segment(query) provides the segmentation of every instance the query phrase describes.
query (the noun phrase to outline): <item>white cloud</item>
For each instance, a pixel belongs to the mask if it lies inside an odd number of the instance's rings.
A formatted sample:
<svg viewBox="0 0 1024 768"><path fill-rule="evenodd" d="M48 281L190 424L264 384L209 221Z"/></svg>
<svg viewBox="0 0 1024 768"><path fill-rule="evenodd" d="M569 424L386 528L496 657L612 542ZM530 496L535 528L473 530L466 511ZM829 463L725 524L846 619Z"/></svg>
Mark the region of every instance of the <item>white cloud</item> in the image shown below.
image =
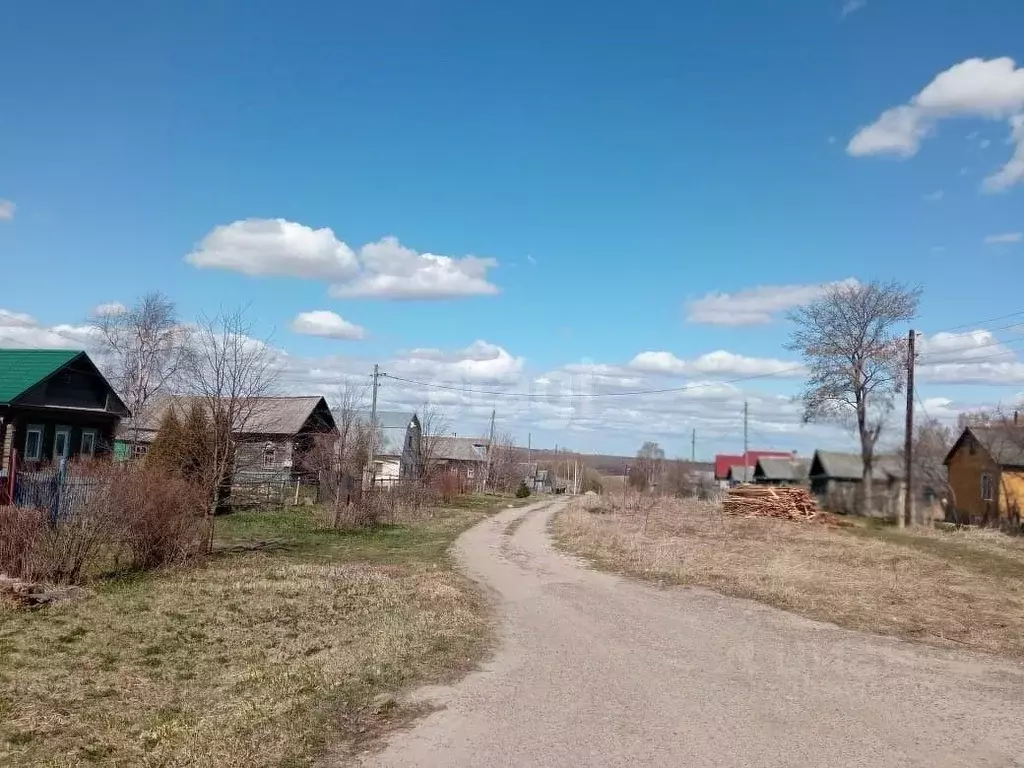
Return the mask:
<svg viewBox="0 0 1024 768"><path fill-rule="evenodd" d="M978 329L956 333L945 332L923 337L919 340L919 377L922 381L934 383L995 385L1024 383L1024 363L1017 360L1017 351L998 340L991 331Z"/></svg>
<svg viewBox="0 0 1024 768"><path fill-rule="evenodd" d="M927 194L922 198L927 202L937 202L943 199L944 195L944 190L937 190Z"/></svg>
<svg viewBox="0 0 1024 768"><path fill-rule="evenodd" d="M679 376L739 376L785 375L791 377L803 376L803 368L797 363L784 361L771 358L754 358L736 354L723 350L717 350L690 360L681 359L669 352L661 351L647 351L637 354L629 364L631 369L648 373Z"/></svg>
<svg viewBox="0 0 1024 768"><path fill-rule="evenodd" d="M1009 233L996 234L990 235L984 238L984 244L992 245L995 244L1009 244L1020 243L1024 237L1024 233L1020 232L1007 232Z"/></svg>
<svg viewBox="0 0 1024 768"><path fill-rule="evenodd" d="M940 73L907 104L888 109L873 123L860 129L848 144L847 152L854 156L893 154L908 157L917 153L922 140L933 133L939 120L955 117L973 117L991 120L1012 118L1013 140L1017 147L1014 157L1007 166L986 180L986 188L992 191L1003 189L1024 179L1024 130L1017 115L1024 109L1024 68L1017 68L1013 59L1005 57L988 60L977 58L965 60Z"/></svg>
<svg viewBox="0 0 1024 768"><path fill-rule="evenodd" d="M455 258L427 253L420 253L401 245L395 237L386 237L378 242L365 245L360 249L359 258L364 271L352 281L331 286L331 295L343 297L365 297L399 299L440 298L495 294L499 290L486 279L488 270L497 265L497 260L472 256Z"/></svg>
<svg viewBox="0 0 1024 768"><path fill-rule="evenodd" d="M430 299L495 294L499 289L487 280L488 270L498 265L495 259L470 256L458 258L414 251L390 236L355 250L335 236L330 228L315 229L283 219L248 219L217 227L203 238L196 250L186 256L186 261L200 268L219 268L256 276L281 275L329 282L332 296L392 299Z"/></svg>
<svg viewBox="0 0 1024 768"><path fill-rule="evenodd" d="M109 302L96 305L92 310L92 314L98 317L110 315L118 315L126 313L128 311L126 306L119 302Z"/></svg>
<svg viewBox="0 0 1024 768"><path fill-rule="evenodd" d="M87 349L95 342L95 332L90 326L77 326L61 324L50 327L41 326L35 318L27 314L0 309L0 347L63 349Z"/></svg>
<svg viewBox="0 0 1024 768"><path fill-rule="evenodd" d="M821 296L831 287L838 285L856 285L857 281L853 277L840 281L821 284L800 284L759 286L734 293L711 293L687 303L687 321L695 323L728 326L742 326L768 324L778 315L790 309L812 302Z"/></svg>
<svg viewBox="0 0 1024 768"><path fill-rule="evenodd" d="M1011 131L1010 142L1015 146L1014 153L1011 158L1000 170L986 178L984 182L985 187L988 191L997 192L1010 187L1024 180L1024 114L1017 114L1010 119Z"/></svg>
<svg viewBox="0 0 1024 768"><path fill-rule="evenodd" d="M295 333L339 339L357 340L365 338L365 328L345 320L340 315L324 309L299 313L291 323L291 328Z"/></svg>
<svg viewBox="0 0 1024 768"><path fill-rule="evenodd" d="M446 351L430 348L413 349L404 356L396 359L393 365L399 373L419 378L426 377L430 380L452 382L504 382L517 381L524 368L525 360L521 357L515 357L502 347L478 339L463 350Z"/></svg>
<svg viewBox="0 0 1024 768"><path fill-rule="evenodd" d="M984 139L979 142L979 148L984 150L988 148L992 143L990 139Z"/></svg>
<svg viewBox="0 0 1024 768"><path fill-rule="evenodd" d="M5 199L0 199L0 221L8 221L13 219L15 215L16 207L15 203L13 201Z"/></svg>
<svg viewBox="0 0 1024 768"><path fill-rule="evenodd" d="M197 249L186 256L186 261L200 268L220 268L252 275L282 275L313 279L344 280L358 273L358 264L354 253L346 244L338 240L330 228L314 229L282 219L247 219L219 226L203 238Z"/></svg>
<svg viewBox="0 0 1024 768"><path fill-rule="evenodd" d="M863 9L867 4L867 0L845 0L840 10L841 17L845 18L851 14Z"/></svg>

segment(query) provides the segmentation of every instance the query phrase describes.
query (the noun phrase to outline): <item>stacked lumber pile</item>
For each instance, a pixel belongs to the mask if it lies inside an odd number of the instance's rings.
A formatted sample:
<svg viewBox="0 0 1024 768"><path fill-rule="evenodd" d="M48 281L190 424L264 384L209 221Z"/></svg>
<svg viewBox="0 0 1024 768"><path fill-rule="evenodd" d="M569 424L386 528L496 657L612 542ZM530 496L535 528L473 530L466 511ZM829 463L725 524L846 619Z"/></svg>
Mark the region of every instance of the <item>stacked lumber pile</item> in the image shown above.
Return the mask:
<svg viewBox="0 0 1024 768"><path fill-rule="evenodd" d="M815 519L819 513L815 500L806 489L797 487L776 487L760 485L742 485L730 490L723 501L723 510L729 514L750 517L767 517L800 521L809 521Z"/></svg>
<svg viewBox="0 0 1024 768"><path fill-rule="evenodd" d="M82 588L74 586L47 586L15 578L0 574L0 602L7 602L19 607L36 607L69 600L81 599L89 595L88 591Z"/></svg>

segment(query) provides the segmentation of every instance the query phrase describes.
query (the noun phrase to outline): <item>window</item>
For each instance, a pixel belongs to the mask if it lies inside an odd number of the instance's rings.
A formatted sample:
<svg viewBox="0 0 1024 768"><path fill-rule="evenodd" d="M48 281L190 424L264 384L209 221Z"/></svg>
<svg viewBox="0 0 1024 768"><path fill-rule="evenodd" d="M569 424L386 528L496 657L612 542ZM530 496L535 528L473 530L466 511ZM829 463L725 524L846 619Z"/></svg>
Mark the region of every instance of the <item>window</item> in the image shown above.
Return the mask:
<svg viewBox="0 0 1024 768"><path fill-rule="evenodd" d="M132 447L132 454L134 458L142 458L147 454L148 450L148 445L142 444L137 444Z"/></svg>
<svg viewBox="0 0 1024 768"><path fill-rule="evenodd" d="M87 429L82 431L80 447L80 455L90 457L94 456L96 447L97 433L95 429Z"/></svg>
<svg viewBox="0 0 1024 768"><path fill-rule="evenodd" d="M467 466L466 475L468 479L473 479L474 477L474 469L472 466L468 467Z"/></svg>
<svg viewBox="0 0 1024 768"><path fill-rule="evenodd" d="M276 463L276 446L269 444L265 446L263 453L263 468L273 468Z"/></svg>
<svg viewBox="0 0 1024 768"><path fill-rule="evenodd" d="M981 476L981 499L984 501L992 501L994 498L994 485L993 476L988 473L983 473Z"/></svg>
<svg viewBox="0 0 1024 768"><path fill-rule="evenodd" d="M28 425L26 432L24 455L25 460L37 461L41 459L43 432L43 426L39 425Z"/></svg>
<svg viewBox="0 0 1024 768"><path fill-rule="evenodd" d="M71 427L60 426L56 428L52 456L53 461L59 461L69 455L70 447Z"/></svg>

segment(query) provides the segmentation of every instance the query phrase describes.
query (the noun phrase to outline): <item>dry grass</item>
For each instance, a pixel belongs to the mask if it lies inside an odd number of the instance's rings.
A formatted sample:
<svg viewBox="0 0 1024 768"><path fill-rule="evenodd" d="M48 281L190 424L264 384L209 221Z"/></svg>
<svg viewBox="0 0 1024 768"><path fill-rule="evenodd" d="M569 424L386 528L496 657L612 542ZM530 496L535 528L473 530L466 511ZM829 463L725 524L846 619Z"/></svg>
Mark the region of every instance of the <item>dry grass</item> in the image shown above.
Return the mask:
<svg viewBox="0 0 1024 768"><path fill-rule="evenodd" d="M718 505L698 502L664 502L652 509L644 532L645 515L625 513L584 500L572 505L554 523L561 545L607 568L668 583L706 586L728 595L753 599L803 615L848 627L950 647L967 648L1024 659L1024 540L989 531L897 531L859 520L849 527L766 519L746 519L723 516Z"/></svg>
<svg viewBox="0 0 1024 768"><path fill-rule="evenodd" d="M442 511L429 519L357 533L322 530L311 512L245 514L218 521L218 555L204 568L106 583L88 600L33 612L0 609L0 764L49 765L79 764L236 766L311 763L330 745L340 756L409 713L374 697L428 682L443 680L472 668L487 647L490 635L485 603L477 591L450 567L445 551L456 534L497 505L490 501Z"/></svg>

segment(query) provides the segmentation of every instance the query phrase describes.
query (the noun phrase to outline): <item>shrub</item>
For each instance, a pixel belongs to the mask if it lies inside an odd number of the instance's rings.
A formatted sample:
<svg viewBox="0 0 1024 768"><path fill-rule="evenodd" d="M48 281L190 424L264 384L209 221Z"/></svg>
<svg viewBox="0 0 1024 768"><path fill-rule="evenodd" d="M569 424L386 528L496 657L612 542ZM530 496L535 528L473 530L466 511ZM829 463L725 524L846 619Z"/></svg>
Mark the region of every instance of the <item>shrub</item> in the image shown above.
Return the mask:
<svg viewBox="0 0 1024 768"><path fill-rule="evenodd" d="M521 499L529 497L531 494L531 492L525 481L521 481L515 492L515 497Z"/></svg>
<svg viewBox="0 0 1024 768"><path fill-rule="evenodd" d="M65 492L75 500L65 509L62 502L60 517L52 523L48 509L8 507L0 510L0 573L29 581L56 583L79 583L92 572L125 560L134 568L151 568L166 565L184 564L203 551L205 498L198 486L157 466L108 464L104 467L93 465L87 475L70 473Z"/></svg>

